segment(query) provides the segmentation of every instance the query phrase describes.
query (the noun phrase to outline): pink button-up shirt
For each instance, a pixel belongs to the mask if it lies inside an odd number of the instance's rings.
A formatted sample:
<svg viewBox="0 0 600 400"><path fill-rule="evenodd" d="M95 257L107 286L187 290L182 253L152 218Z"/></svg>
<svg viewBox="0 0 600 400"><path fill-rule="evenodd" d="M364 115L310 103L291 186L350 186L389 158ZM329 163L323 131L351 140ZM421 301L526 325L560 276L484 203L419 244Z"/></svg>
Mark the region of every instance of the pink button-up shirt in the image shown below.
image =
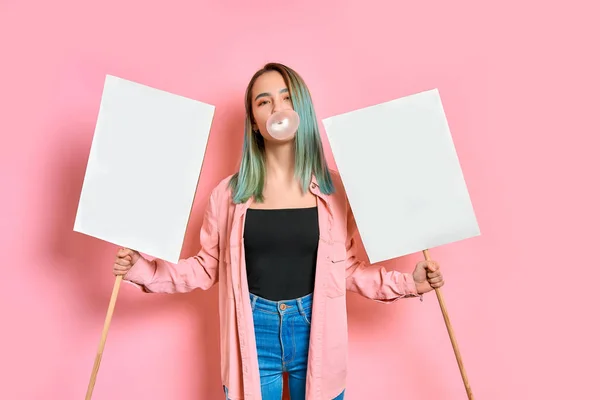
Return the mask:
<svg viewBox="0 0 600 400"><path fill-rule="evenodd" d="M252 313L247 282L243 240L245 216L252 199L243 204L233 204L227 177L211 192L200 234L200 250L197 255L174 264L160 260L150 261L142 256L125 276L125 280L141 286L144 291L165 293L186 292L199 288L207 289L219 283L219 299L222 383L227 386L230 400L261 400L261 389ZM346 290L354 291L367 298L382 302L391 302L403 297L419 297L411 274L385 270L383 266L368 265L356 258L357 248L355 239L356 225L339 175L332 170L335 193L330 195L321 194L317 181L313 178L309 189L317 198L320 238L318 247L307 373L307 400L332 400L346 388L347 342Z"/></svg>

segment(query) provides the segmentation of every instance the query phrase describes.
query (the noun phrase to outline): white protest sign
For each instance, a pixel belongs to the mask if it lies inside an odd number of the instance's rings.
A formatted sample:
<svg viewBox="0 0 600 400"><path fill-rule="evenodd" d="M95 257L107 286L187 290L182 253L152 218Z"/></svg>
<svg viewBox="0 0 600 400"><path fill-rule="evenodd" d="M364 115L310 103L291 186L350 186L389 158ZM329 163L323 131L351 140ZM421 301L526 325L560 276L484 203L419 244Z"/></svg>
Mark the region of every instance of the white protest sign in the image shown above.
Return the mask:
<svg viewBox="0 0 600 400"><path fill-rule="evenodd" d="M123 247L128 247L164 260L176 263L179 259L215 110L214 106L113 76L107 75L105 82L97 121L74 226L74 230Z"/></svg>
<svg viewBox="0 0 600 400"><path fill-rule="evenodd" d="M369 260L374 263L480 235L480 231L455 149L438 90L433 89L376 105L324 119L323 123Z"/></svg>

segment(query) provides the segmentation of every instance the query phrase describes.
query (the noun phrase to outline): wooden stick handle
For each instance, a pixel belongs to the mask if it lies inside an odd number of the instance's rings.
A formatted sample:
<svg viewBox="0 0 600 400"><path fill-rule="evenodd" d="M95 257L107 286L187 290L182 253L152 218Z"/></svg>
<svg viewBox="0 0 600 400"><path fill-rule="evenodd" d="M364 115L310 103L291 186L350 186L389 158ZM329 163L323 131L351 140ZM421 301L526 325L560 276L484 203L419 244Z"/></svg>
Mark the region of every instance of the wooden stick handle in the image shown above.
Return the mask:
<svg viewBox="0 0 600 400"><path fill-rule="evenodd" d="M118 275L115 280L107 312L100 342L97 352L85 399L87 400L91 400L93 391L98 373L103 352L110 325L122 279L122 275Z"/></svg>
<svg viewBox="0 0 600 400"><path fill-rule="evenodd" d="M448 314L443 296L440 288L435 288L435 290L437 297L449 335L455 355L460 371L467 395L469 400L473 400L473 396L472 392L466 373L458 346L458 345ZM422 252L423 253L427 261L430 261L429 253L427 249Z"/></svg>

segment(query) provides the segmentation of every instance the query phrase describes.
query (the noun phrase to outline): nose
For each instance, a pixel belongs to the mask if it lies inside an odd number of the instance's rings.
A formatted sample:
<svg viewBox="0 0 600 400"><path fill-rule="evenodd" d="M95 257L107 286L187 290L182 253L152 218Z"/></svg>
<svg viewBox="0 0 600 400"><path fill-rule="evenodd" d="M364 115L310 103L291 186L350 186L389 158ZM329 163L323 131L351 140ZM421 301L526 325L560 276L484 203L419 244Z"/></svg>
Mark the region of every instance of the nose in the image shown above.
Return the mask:
<svg viewBox="0 0 600 400"><path fill-rule="evenodd" d="M290 108L283 99L275 99L273 104L273 108L272 112L274 113L285 110L289 108Z"/></svg>

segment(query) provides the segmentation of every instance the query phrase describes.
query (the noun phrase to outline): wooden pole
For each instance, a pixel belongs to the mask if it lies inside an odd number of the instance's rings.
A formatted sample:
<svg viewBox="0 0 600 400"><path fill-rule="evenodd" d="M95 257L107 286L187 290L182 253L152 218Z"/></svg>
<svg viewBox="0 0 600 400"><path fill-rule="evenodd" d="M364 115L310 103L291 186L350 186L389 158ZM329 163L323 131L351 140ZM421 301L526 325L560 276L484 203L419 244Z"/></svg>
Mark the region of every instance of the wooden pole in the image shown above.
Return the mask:
<svg viewBox="0 0 600 400"><path fill-rule="evenodd" d="M112 293L110 300L100 341L92 371L85 399L87 400L91 400L93 391L95 384L97 375L99 370L103 352L108 333L109 328L116 302L120 286L122 279L122 275L118 275L115 280Z"/></svg>
<svg viewBox="0 0 600 400"><path fill-rule="evenodd" d="M448 332L452 345L454 352L460 371L467 395L469 400L473 400L474 398L472 392L463 363L456 338L450 321L443 296L440 288L435 288L436 295L439 303ZM427 261L431 261L427 248L423 253Z"/></svg>

